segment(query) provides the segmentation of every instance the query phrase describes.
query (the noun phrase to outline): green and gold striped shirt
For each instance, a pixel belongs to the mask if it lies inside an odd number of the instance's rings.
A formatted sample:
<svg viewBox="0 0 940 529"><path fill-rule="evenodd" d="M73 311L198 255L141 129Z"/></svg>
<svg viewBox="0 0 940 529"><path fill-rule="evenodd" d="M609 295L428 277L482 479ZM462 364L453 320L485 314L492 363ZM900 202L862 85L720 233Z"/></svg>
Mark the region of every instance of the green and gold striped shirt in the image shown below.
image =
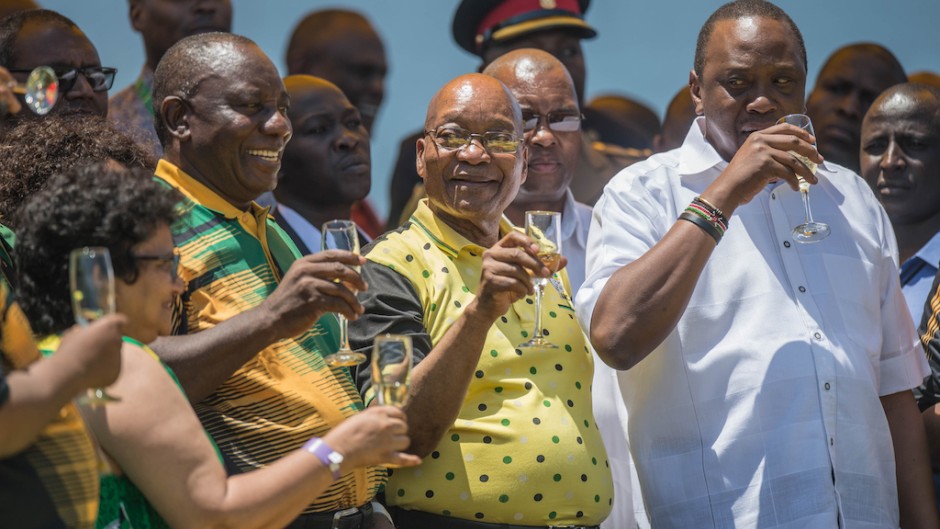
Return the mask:
<svg viewBox="0 0 940 529"><path fill-rule="evenodd" d="M194 407L205 428L221 450L230 473L241 473L261 467L302 446L311 436L321 436L364 407L347 369L328 367L322 357L338 349L338 326L334 315L328 314L300 336L275 342L258 353L209 396ZM155 175L185 195L183 219L173 229L174 241L181 253L180 276L188 284L175 315L174 334L190 334L203 331L256 306L272 294L293 261L301 256L293 243L268 214L267 210L253 203L248 211L240 210L171 163L161 159ZM345 474L304 512L332 511L360 505L372 499L385 480L384 471L376 466Z"/></svg>

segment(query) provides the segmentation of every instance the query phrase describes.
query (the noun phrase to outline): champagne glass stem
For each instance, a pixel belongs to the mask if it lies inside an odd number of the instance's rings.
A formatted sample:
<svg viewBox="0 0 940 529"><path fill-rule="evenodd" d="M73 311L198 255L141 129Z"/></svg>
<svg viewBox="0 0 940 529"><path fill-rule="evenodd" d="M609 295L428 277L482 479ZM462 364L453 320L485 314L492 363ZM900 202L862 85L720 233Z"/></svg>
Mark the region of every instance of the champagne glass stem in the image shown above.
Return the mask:
<svg viewBox="0 0 940 529"><path fill-rule="evenodd" d="M337 314L340 330L340 351L350 351L350 349L348 334L348 322L346 317L340 314Z"/></svg>
<svg viewBox="0 0 940 529"><path fill-rule="evenodd" d="M806 219L807 224L815 222L813 220L809 198L809 194L808 190L804 190L806 191L801 191L802 199L804 207Z"/></svg>
<svg viewBox="0 0 940 529"><path fill-rule="evenodd" d="M544 286L544 279L536 281L536 297L535 306L536 310L535 321L535 330L533 338L536 341L540 341L543 339L541 323L541 317L542 311L541 309Z"/></svg>

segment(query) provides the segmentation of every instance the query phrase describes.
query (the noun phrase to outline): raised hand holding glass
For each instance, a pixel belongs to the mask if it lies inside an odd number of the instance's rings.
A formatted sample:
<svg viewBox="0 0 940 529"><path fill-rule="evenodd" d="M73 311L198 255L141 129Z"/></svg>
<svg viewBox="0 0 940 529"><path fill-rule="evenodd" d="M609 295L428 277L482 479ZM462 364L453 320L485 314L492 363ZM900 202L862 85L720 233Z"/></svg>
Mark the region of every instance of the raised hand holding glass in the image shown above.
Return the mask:
<svg viewBox="0 0 940 529"><path fill-rule="evenodd" d="M553 273L557 270L560 263L562 253L561 232L561 214L557 212L545 211L527 211L525 215L526 219L526 234L536 242L539 247L538 256L542 263ZM545 339L541 325L541 307L543 292L548 279L543 277L534 278L536 297L536 304L535 328L532 339L517 346L521 348L529 347L552 348L557 348L558 346Z"/></svg>
<svg viewBox="0 0 940 529"><path fill-rule="evenodd" d="M321 232L321 244L322 250L336 249L349 251L358 255L360 250L357 225L349 220L332 220L323 224ZM348 339L348 323L344 315L337 314L340 328L340 346L336 353L326 356L325 359L328 364L334 366L355 366L367 360L366 355L351 350ZM354 266L353 269L359 272L360 266Z"/></svg>
<svg viewBox="0 0 940 529"><path fill-rule="evenodd" d="M792 230L793 239L799 243L808 243L817 242L829 236L831 230L827 224L814 221L812 215L809 199L809 192L810 184L798 176L800 190L805 212L805 221ZM777 123L787 123L802 128L814 136L816 136L809 116L802 114L790 114L779 119ZM812 173L816 174L817 164L804 156L790 150L792 155L801 161Z"/></svg>

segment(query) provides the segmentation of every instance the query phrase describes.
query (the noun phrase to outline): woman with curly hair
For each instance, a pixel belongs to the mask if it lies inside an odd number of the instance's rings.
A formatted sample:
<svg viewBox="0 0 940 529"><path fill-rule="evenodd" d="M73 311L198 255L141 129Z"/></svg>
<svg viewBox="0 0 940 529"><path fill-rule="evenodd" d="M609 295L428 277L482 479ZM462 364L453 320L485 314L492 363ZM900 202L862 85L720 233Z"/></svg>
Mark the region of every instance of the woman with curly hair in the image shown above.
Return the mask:
<svg viewBox="0 0 940 529"><path fill-rule="evenodd" d="M345 457L337 470L317 456L317 438L267 468L228 478L217 453L182 392L146 344L171 330L172 309L183 286L177 275L178 258L169 227L176 219L179 194L153 180L150 172L111 165L85 166L52 178L45 189L35 194L21 210L17 244L14 254L19 270L18 292L25 311L38 334L58 334L72 324L68 280L68 254L74 247L103 246L109 249L115 274L117 311L127 316L121 374L108 391L122 400L87 412L87 421L114 472L103 477L98 528L126 516L135 529L165 527L236 527L253 528L284 527L329 486L336 475L363 466L382 464L415 465L420 459L400 452L409 444L403 412L391 407L371 407L328 432L322 441Z"/></svg>

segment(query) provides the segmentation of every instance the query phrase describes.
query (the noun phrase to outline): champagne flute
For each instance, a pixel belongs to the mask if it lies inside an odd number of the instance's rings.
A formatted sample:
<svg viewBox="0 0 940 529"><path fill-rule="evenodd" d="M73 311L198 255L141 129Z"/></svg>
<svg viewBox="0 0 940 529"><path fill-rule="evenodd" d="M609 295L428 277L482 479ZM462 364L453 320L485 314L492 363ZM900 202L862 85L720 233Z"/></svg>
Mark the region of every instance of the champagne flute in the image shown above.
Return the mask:
<svg viewBox="0 0 940 529"><path fill-rule="evenodd" d="M799 243L810 243L817 242L829 236L831 231L827 224L814 221L812 215L809 199L809 192L810 184L798 175L800 193L801 193L805 214L805 222L797 226L792 230L793 239ZM802 128L815 137L814 130L809 116L802 114L790 114L779 119L776 123L787 123ZM817 164L806 157L790 150L790 153L798 159L815 175L817 168Z"/></svg>
<svg viewBox="0 0 940 529"><path fill-rule="evenodd" d="M539 245L538 258L552 273L556 272L560 263L562 250L561 237L561 216L560 212L544 211L527 211L525 215L526 234ZM541 307L544 288L549 278L538 277L534 279L536 296L536 305L535 328L532 339L517 346L521 348L555 348L559 347L544 338L541 325Z"/></svg>
<svg viewBox="0 0 940 529"><path fill-rule="evenodd" d="M40 66L30 71L25 84L11 83L10 87L14 93L23 95L27 106L37 115L44 115L51 111L58 99L58 79L52 68L45 66Z"/></svg>
<svg viewBox="0 0 940 529"><path fill-rule="evenodd" d="M76 322L83 327L104 316L115 312L115 297L114 276L108 249L103 247L85 247L70 251L69 272L72 306ZM78 403L95 406L120 401L120 399L110 395L102 388L90 388L86 395L78 398Z"/></svg>
<svg viewBox="0 0 940 529"><path fill-rule="evenodd" d="M378 404L402 407L407 400L409 388L413 353L411 336L387 334L375 337L371 362L371 377L373 386Z"/></svg>
<svg viewBox="0 0 940 529"><path fill-rule="evenodd" d="M336 249L349 251L359 255L359 243L357 226L351 220L332 220L323 224L321 234L321 244L322 250ZM352 351L349 345L348 334L348 323L346 317L337 313L340 329L340 347L335 353L325 357L326 362L332 366L355 366L367 360L366 354ZM360 266L352 266L356 273L360 271Z"/></svg>

